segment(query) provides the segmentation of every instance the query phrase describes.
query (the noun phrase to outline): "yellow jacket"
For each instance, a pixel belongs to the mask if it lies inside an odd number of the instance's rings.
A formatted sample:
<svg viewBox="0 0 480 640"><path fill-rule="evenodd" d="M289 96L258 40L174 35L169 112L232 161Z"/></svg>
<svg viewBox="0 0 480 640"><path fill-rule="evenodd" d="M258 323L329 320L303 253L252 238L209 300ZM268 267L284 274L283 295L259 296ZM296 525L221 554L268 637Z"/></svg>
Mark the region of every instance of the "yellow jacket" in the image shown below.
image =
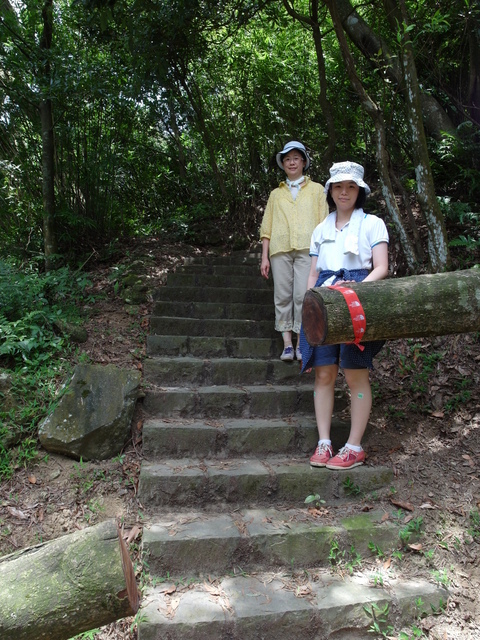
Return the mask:
<svg viewBox="0 0 480 640"><path fill-rule="evenodd" d="M270 256L283 252L289 252L295 250L309 250L312 233L317 225L326 218L329 212L323 185L313 182L307 175L306 183L300 190L294 200L286 183L282 181L278 187L272 191L268 200L260 228L260 238L266 238L270 240L269 251Z"/></svg>

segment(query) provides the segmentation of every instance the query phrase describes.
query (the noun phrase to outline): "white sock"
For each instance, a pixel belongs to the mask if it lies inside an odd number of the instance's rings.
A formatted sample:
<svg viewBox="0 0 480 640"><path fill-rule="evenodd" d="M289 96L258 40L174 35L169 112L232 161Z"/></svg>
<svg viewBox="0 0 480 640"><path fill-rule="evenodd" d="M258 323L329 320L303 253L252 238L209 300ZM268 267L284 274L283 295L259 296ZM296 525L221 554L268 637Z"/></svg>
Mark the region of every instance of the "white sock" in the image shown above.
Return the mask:
<svg viewBox="0 0 480 640"><path fill-rule="evenodd" d="M347 442L345 446L350 449L356 452L360 452L363 450L361 446L358 446L350 444Z"/></svg>
<svg viewBox="0 0 480 640"><path fill-rule="evenodd" d="M318 445L326 444L327 445L331 445L331 440L329 439L321 439L318 441Z"/></svg>

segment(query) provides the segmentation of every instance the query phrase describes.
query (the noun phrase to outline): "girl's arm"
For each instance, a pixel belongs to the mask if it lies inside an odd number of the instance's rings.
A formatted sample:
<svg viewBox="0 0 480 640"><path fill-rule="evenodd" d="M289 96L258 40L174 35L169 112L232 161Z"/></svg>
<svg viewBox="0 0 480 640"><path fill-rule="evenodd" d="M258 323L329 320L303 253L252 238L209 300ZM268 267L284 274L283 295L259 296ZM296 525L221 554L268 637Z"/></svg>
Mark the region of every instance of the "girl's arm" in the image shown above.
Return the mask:
<svg viewBox="0 0 480 640"><path fill-rule="evenodd" d="M263 236L262 241L262 248L261 271L261 275L266 279L268 279L270 270L269 251L270 239Z"/></svg>
<svg viewBox="0 0 480 640"><path fill-rule="evenodd" d="M311 264L310 271L307 282L307 290L313 288L318 278L318 273L316 269L317 260L318 256L312 256L311 259Z"/></svg>
<svg viewBox="0 0 480 640"><path fill-rule="evenodd" d="M372 257L373 269L363 281L363 282L380 280L386 278L388 274L388 242L381 242L372 248Z"/></svg>

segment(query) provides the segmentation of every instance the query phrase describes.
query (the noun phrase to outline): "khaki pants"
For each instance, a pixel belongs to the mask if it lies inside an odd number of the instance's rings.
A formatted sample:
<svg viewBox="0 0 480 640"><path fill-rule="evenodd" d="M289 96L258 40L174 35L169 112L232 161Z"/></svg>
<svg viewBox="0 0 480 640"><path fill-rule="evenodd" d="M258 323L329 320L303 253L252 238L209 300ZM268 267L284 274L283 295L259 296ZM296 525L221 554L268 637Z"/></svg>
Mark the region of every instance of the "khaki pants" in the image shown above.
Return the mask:
<svg viewBox="0 0 480 640"><path fill-rule="evenodd" d="M311 263L311 258L308 250L274 254L270 259L274 285L275 319L275 329L281 332L290 331L299 334L302 320L302 305L307 288L307 284Z"/></svg>

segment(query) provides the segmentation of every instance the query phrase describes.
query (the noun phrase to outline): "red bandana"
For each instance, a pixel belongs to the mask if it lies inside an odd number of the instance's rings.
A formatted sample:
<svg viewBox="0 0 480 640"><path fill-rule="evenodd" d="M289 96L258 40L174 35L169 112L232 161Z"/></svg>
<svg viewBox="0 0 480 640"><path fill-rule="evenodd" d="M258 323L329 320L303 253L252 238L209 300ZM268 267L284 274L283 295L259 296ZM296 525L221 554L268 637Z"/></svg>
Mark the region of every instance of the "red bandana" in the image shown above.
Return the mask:
<svg viewBox="0 0 480 640"><path fill-rule="evenodd" d="M355 337L354 341L346 344L356 344L361 351L363 351L365 347L363 345L359 344L365 334L366 326L366 320L365 313L356 293L350 288L344 285L336 284L329 286L327 288L339 291L344 297L348 307L352 321L353 328Z"/></svg>

